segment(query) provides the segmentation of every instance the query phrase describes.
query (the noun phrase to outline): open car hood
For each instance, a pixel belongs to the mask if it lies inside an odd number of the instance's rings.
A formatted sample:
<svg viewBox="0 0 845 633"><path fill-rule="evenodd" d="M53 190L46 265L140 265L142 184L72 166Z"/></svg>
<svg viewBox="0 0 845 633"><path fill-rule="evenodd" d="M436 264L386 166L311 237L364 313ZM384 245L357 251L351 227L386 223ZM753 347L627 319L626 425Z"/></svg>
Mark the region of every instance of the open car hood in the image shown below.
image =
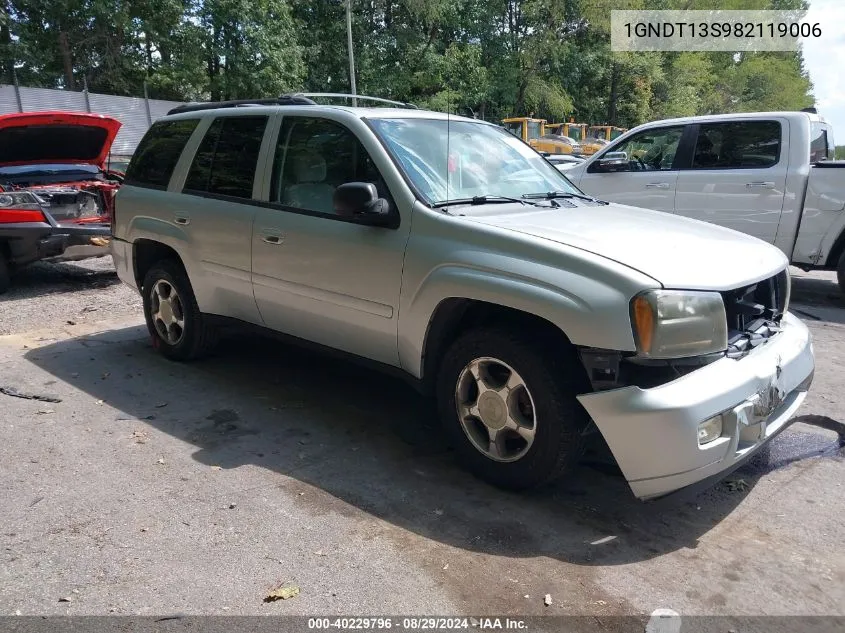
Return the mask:
<svg viewBox="0 0 845 633"><path fill-rule="evenodd" d="M102 168L121 125L117 119L100 115L55 111L47 112L0 115L0 166L53 163L90 164Z"/></svg>

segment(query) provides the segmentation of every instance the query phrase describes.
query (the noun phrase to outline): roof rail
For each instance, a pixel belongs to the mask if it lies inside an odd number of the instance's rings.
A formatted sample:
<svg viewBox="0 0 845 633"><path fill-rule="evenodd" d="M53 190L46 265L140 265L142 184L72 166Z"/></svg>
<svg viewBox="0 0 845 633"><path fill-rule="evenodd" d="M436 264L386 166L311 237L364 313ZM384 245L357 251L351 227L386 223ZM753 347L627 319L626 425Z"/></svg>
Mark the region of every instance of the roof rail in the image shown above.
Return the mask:
<svg viewBox="0 0 845 633"><path fill-rule="evenodd" d="M316 102L302 95L284 95L274 98L236 100L212 102L197 102L178 106L168 111L167 115L222 108L227 108L249 106L276 105L317 105Z"/></svg>
<svg viewBox="0 0 845 633"><path fill-rule="evenodd" d="M417 105L398 101L363 95L355 95L344 93L293 93L285 96L295 98L299 97L312 99L315 98L329 98L359 101L367 101L392 105L403 108L414 109L419 109Z"/></svg>

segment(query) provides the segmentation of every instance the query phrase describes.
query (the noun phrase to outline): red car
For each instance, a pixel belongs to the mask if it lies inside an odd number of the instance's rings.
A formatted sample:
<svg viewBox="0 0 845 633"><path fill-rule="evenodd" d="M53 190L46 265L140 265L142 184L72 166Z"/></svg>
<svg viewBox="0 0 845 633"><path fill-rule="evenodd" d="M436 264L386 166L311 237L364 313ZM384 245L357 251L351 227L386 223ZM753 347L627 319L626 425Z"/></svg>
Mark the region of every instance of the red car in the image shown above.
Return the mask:
<svg viewBox="0 0 845 633"><path fill-rule="evenodd" d="M42 112L0 115L0 293L6 290L15 269L37 260L66 261L106 255L115 195L123 180L123 174L107 169L107 161L112 144L121 126L119 120L100 115L65 112Z"/></svg>

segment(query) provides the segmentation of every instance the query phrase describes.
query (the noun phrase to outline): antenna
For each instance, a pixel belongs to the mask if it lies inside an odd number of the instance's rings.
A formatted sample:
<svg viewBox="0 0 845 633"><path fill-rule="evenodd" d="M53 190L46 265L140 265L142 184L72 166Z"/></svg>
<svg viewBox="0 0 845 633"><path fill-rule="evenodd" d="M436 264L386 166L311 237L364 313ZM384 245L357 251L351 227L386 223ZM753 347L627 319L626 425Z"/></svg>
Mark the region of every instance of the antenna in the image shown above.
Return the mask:
<svg viewBox="0 0 845 633"><path fill-rule="evenodd" d="M446 148L447 152L446 169L446 202L448 203L449 198L450 182L451 164L450 141L450 121L451 99L451 94L447 91L447 141Z"/></svg>

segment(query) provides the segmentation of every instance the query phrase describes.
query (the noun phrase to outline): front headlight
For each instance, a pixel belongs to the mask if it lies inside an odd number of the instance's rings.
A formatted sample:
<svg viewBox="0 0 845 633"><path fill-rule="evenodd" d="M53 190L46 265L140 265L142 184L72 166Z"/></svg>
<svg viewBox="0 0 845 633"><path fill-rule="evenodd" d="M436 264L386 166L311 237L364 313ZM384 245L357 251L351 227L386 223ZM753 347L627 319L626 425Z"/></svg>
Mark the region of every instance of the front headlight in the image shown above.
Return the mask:
<svg viewBox="0 0 845 633"><path fill-rule="evenodd" d="M26 191L15 191L13 192L4 192L0 193L0 208L14 208L22 206L32 205L38 203L38 198L30 192Z"/></svg>
<svg viewBox="0 0 845 633"><path fill-rule="evenodd" d="M647 358L666 359L689 357L722 351L727 348L727 323L725 310L721 295L713 292L678 291L670 290L654 290L639 294L631 301L631 317L634 336L639 354Z"/></svg>

